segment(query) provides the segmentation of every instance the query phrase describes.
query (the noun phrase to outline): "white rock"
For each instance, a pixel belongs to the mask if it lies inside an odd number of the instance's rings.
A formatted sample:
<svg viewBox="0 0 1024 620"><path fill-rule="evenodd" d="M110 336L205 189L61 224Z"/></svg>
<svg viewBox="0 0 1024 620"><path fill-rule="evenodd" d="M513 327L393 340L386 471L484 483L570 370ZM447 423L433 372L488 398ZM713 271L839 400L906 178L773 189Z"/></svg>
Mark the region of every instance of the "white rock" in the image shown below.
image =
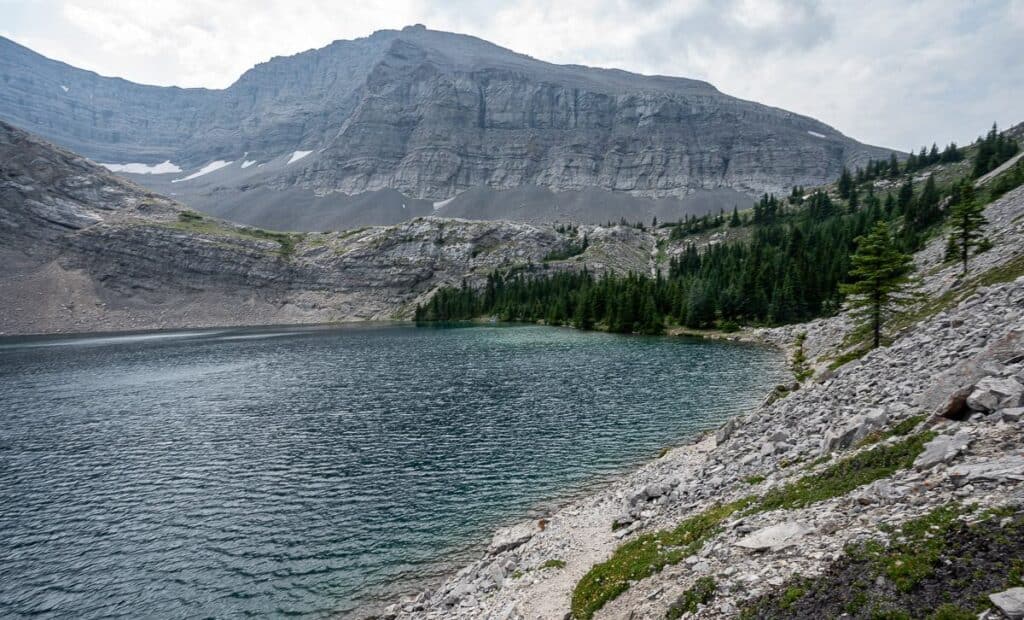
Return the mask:
<svg viewBox="0 0 1024 620"><path fill-rule="evenodd" d="M789 521L760 529L735 543L739 547L755 550L762 550L766 549L777 550L793 545L801 538L811 531L806 525L793 521Z"/></svg>
<svg viewBox="0 0 1024 620"><path fill-rule="evenodd" d="M978 381L967 400L967 406L976 411L993 411L1003 408L1015 408L1024 404L1024 385L1011 378L986 377Z"/></svg>
<svg viewBox="0 0 1024 620"><path fill-rule="evenodd" d="M510 527L501 529L496 532L493 537L489 549L489 553L496 554L518 547L530 540L536 531L536 527L533 522L527 522Z"/></svg>
<svg viewBox="0 0 1024 620"><path fill-rule="evenodd" d="M1021 620L1024 616L1024 588L1016 587L1001 592L989 595L990 600L1004 614L1012 620Z"/></svg>

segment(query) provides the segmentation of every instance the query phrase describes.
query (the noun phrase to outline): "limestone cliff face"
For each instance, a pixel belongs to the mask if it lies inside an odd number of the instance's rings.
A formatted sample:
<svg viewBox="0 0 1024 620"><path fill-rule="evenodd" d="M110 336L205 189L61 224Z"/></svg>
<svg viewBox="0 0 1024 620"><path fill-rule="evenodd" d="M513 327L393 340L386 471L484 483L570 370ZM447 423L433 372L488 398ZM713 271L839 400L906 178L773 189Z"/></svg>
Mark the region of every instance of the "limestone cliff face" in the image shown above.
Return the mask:
<svg viewBox="0 0 1024 620"><path fill-rule="evenodd" d="M862 145L814 119L731 97L700 81L545 63L472 37L414 27L386 32L259 64L225 90L159 88L102 77L45 58L0 38L0 117L100 161L157 163L168 159L188 170L217 159L267 161L301 150L315 153L298 163L246 178L245 188L306 189L321 195L391 189L410 197L444 200L472 187L507 188L534 186L560 191L599 188L639 196L682 197L705 189L729 188L752 194L833 180L843 166L886 155L886 151Z"/></svg>
<svg viewBox="0 0 1024 620"><path fill-rule="evenodd" d="M369 227L343 233L287 234L262 231L203 216L115 176L91 162L0 122L0 259L6 267L0 275L0 334L322 322L408 317L415 305L440 286L479 282L497 268L513 269L542 264L545 256L574 242L573 236L550 227L516 223L420 218L391 227ZM655 241L650 234L625 227L589 228L584 229L591 242L586 254L569 261L548 263L546 268L633 271L647 270Z"/></svg>

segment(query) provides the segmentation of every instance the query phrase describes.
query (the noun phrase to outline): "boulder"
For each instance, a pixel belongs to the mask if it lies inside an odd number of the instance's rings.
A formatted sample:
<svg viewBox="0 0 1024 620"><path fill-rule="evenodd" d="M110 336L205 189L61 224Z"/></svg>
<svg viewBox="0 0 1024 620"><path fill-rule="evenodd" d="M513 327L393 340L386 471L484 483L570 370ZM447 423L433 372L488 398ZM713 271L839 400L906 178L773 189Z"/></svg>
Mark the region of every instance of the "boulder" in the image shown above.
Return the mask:
<svg viewBox="0 0 1024 620"><path fill-rule="evenodd" d="M490 554L494 555L520 546L530 540L536 531L535 525L532 521L507 528L503 528L497 531L492 539L488 550Z"/></svg>
<svg viewBox="0 0 1024 620"><path fill-rule="evenodd" d="M825 455L837 449L844 449L856 444L868 436L871 432L883 428L888 416L883 409L874 409L869 411L864 415L858 415L851 417L849 421L840 431L828 431L823 438L820 450L820 455Z"/></svg>
<svg viewBox="0 0 1024 620"><path fill-rule="evenodd" d="M917 458L914 463L914 467L919 471L931 468L940 463L948 463L968 447L973 438L969 433L962 431L952 436L942 435L936 437L924 446L924 450Z"/></svg>
<svg viewBox="0 0 1024 620"><path fill-rule="evenodd" d="M1017 422L1024 418L1024 407L1013 407L1003 409L1000 411L1002 419L1007 422Z"/></svg>
<svg viewBox="0 0 1024 620"><path fill-rule="evenodd" d="M989 599L1004 615L1012 620L1021 620L1024 616L1024 588L1020 587L1015 587L1007 590L989 595Z"/></svg>
<svg viewBox="0 0 1024 620"><path fill-rule="evenodd" d="M967 400L973 390L973 386L966 386L958 389L949 395L937 408L936 414L947 419L963 419L969 410Z"/></svg>
<svg viewBox="0 0 1024 620"><path fill-rule="evenodd" d="M998 481L1007 480L1024 481L1024 456L1016 455L1010 455L979 462L960 465L950 468L948 475L955 484L962 485L978 480L991 480Z"/></svg>
<svg viewBox="0 0 1024 620"><path fill-rule="evenodd" d="M716 445L720 445L727 441L734 431L737 424L735 418L730 418L725 424L716 431L715 436Z"/></svg>
<svg viewBox="0 0 1024 620"><path fill-rule="evenodd" d="M966 402L967 406L976 411L984 411L988 412L1006 408L1015 408L1024 404L1024 386L1015 379L1011 378L987 377L977 382Z"/></svg>
<svg viewBox="0 0 1024 620"><path fill-rule="evenodd" d="M795 521L788 521L758 530L735 543L738 547L754 550L779 550L795 544L798 540L811 531L807 526Z"/></svg>

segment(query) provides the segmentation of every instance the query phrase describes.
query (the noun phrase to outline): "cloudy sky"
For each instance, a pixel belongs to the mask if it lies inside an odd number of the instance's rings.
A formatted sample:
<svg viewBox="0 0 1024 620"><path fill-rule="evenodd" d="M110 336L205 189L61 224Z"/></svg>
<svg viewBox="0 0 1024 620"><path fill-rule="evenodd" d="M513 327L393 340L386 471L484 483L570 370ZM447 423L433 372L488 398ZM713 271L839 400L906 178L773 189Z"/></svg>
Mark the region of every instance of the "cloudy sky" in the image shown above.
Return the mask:
<svg viewBox="0 0 1024 620"><path fill-rule="evenodd" d="M0 33L53 58L104 74L152 84L223 88L258 61L322 46L333 40L363 37L375 30L422 23L431 28L472 34L547 61L582 64L704 79L730 94L813 116L862 141L906 150L925 143L968 142L997 120L1002 127L1024 120L1024 0L844 0L815 2L795 0L521 0L515 2L402 0L343 2L333 0L0 0Z"/></svg>

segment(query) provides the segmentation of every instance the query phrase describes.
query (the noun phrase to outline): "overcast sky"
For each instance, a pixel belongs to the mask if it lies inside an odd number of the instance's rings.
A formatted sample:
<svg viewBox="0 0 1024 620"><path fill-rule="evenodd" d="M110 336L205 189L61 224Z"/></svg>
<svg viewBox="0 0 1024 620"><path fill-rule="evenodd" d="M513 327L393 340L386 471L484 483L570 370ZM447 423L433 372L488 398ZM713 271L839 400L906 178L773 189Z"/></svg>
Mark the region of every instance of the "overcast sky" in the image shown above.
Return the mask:
<svg viewBox="0 0 1024 620"><path fill-rule="evenodd" d="M47 56L108 75L151 84L224 88L255 63L321 46L333 40L359 38L376 30L422 23L434 29L469 33L540 59L703 79L729 94L813 116L862 141L904 150L934 141L967 143L996 121L1004 127L1024 120L1024 0L856 0L812 2L793 0L519 0L515 2L395 0L384 1L290 0L121 0L0 0L0 33Z"/></svg>

